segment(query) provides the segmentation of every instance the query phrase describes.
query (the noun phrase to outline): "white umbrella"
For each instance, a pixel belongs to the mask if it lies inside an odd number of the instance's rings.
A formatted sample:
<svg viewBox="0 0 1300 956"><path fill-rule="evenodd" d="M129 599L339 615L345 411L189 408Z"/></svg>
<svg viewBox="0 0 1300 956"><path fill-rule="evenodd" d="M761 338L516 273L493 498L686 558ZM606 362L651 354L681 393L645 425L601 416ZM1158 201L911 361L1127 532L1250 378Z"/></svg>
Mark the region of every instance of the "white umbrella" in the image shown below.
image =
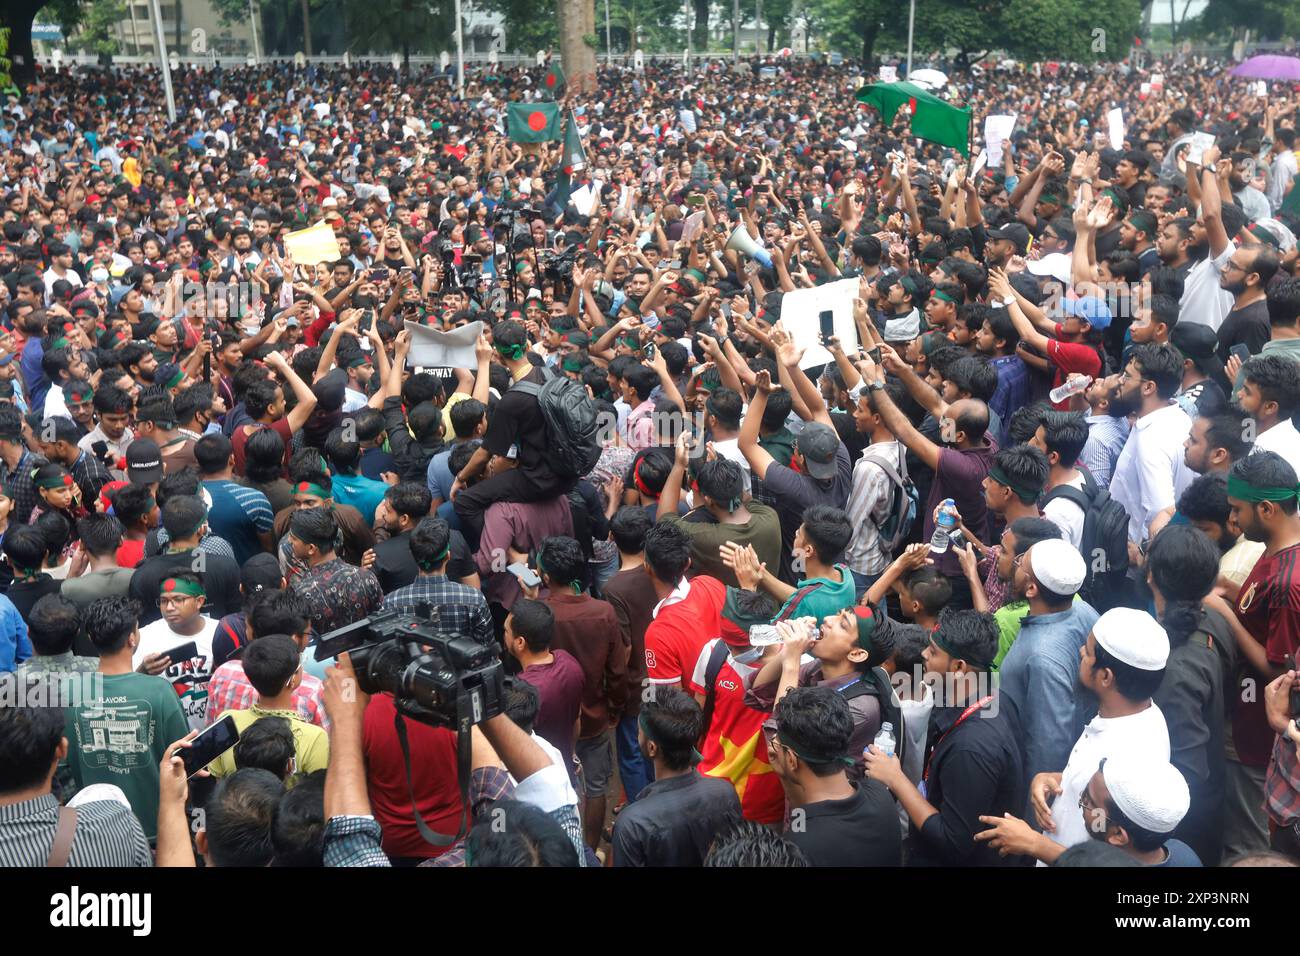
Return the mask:
<svg viewBox="0 0 1300 956"><path fill-rule="evenodd" d="M948 83L948 76L939 70L925 68L910 72L907 77L907 81L928 90L938 90Z"/></svg>

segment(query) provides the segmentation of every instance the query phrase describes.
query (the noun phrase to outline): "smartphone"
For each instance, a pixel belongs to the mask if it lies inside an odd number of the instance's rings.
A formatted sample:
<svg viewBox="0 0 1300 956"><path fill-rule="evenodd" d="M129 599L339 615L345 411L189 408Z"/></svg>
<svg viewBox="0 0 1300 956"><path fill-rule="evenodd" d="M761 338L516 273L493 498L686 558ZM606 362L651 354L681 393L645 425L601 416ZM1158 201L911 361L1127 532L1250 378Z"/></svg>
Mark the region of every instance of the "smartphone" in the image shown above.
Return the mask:
<svg viewBox="0 0 1300 956"><path fill-rule="evenodd" d="M188 748L178 748L173 755L180 755L184 764L187 778L193 777L237 743L240 736L233 717L227 714L199 734Z"/></svg>
<svg viewBox="0 0 1300 956"><path fill-rule="evenodd" d="M644 353L648 359L654 359L656 352L656 348L653 342L647 342L643 349Z"/></svg>
<svg viewBox="0 0 1300 956"><path fill-rule="evenodd" d="M540 586L541 580L537 573L522 562L511 563L507 568L507 571L515 575L520 581L522 585L530 588Z"/></svg>
<svg viewBox="0 0 1300 956"><path fill-rule="evenodd" d="M1243 364L1251 357L1248 345L1245 343L1239 343L1232 346L1229 351L1231 356L1236 356Z"/></svg>
<svg viewBox="0 0 1300 956"><path fill-rule="evenodd" d="M820 332L823 343L827 342L830 338L834 337L834 313L830 310L824 310L819 313L819 320Z"/></svg>
<svg viewBox="0 0 1300 956"><path fill-rule="evenodd" d="M705 203L705 198L701 195L693 195L685 197L686 204L695 207L702 207Z"/></svg>
<svg viewBox="0 0 1300 956"><path fill-rule="evenodd" d="M197 646L196 642L192 641L177 646L166 651L161 655L168 658L174 664L190 660L198 655Z"/></svg>
<svg viewBox="0 0 1300 956"><path fill-rule="evenodd" d="M378 267L370 269L368 277L370 280L378 282L387 280L389 276L389 270L385 267Z"/></svg>
<svg viewBox="0 0 1300 956"><path fill-rule="evenodd" d="M730 320L732 313L731 303L724 301L720 305L720 310L723 316Z"/></svg>
<svg viewBox="0 0 1300 956"><path fill-rule="evenodd" d="M876 346L868 350L867 354L874 363L878 365L882 362L882 355L880 347Z"/></svg>

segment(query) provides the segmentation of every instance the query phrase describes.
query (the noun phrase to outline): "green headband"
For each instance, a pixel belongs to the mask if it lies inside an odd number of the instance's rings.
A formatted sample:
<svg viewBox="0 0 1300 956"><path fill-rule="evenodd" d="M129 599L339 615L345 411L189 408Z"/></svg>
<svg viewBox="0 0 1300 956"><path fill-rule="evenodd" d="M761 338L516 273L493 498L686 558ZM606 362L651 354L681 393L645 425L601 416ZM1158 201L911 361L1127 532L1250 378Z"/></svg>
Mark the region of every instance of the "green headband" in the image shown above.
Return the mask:
<svg viewBox="0 0 1300 956"><path fill-rule="evenodd" d="M176 387L184 379L185 375L184 370L178 369L174 377L164 384L164 388L170 389Z"/></svg>
<svg viewBox="0 0 1300 956"><path fill-rule="evenodd" d="M747 632L752 626L770 623L771 618L763 615L751 616L738 607L736 599L739 594L743 593L740 589L729 586L726 589L726 598L721 613L723 618Z"/></svg>
<svg viewBox="0 0 1300 956"><path fill-rule="evenodd" d="M941 290L935 289L932 293L932 297L955 305L958 304L954 298Z"/></svg>
<svg viewBox="0 0 1300 956"><path fill-rule="evenodd" d="M1018 497L1027 502L1033 502L1039 497L1042 489L1029 489L1023 486L1017 486L997 464L993 464L989 471L989 477L995 481L1010 488Z"/></svg>
<svg viewBox="0 0 1300 956"><path fill-rule="evenodd" d="M328 500L332 497L331 492L327 491L321 486L315 483L307 481L301 481L294 485L293 491L296 493L308 494L323 499Z"/></svg>
<svg viewBox="0 0 1300 956"><path fill-rule="evenodd" d="M193 597L204 597L205 593L201 585L178 578L168 578L162 583L160 596L178 594Z"/></svg>
<svg viewBox="0 0 1300 956"><path fill-rule="evenodd" d="M45 478L32 481L35 487L48 490L60 489L74 486L74 480L69 473L65 473L52 475Z"/></svg>
<svg viewBox="0 0 1300 956"><path fill-rule="evenodd" d="M965 660L974 667L983 670L987 670L993 662L972 660L968 653L957 649L947 641L942 632L942 628L936 628L930 635L931 641L942 650L954 659Z"/></svg>
<svg viewBox="0 0 1300 956"><path fill-rule="evenodd" d="M563 371L570 372L579 372L585 367L583 362L579 359L573 358L566 358L561 362Z"/></svg>
<svg viewBox="0 0 1300 956"><path fill-rule="evenodd" d="M434 556L431 560L417 563L420 569L424 571L430 571L445 560L448 556L450 552L450 542L438 555Z"/></svg>
<svg viewBox="0 0 1300 956"><path fill-rule="evenodd" d="M494 348L505 358L515 360L522 359L525 353L525 347L521 344L516 344L494 343Z"/></svg>
<svg viewBox="0 0 1300 956"><path fill-rule="evenodd" d="M1242 479L1230 474L1227 481L1227 495L1231 498L1254 503L1266 501L1279 502L1287 502L1300 496L1300 485L1293 487L1256 487Z"/></svg>

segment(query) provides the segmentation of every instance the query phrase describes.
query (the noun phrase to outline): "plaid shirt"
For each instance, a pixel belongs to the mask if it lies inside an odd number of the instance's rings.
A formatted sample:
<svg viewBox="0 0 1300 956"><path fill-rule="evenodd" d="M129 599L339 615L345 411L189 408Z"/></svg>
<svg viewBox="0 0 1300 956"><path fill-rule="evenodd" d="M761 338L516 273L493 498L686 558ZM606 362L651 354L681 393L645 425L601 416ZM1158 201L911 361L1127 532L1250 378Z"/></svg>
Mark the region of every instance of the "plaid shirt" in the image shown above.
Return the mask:
<svg viewBox="0 0 1300 956"><path fill-rule="evenodd" d="M13 504L11 522L19 524L28 524L32 511L38 503L38 495L32 482L31 473L34 468L46 463L45 459L25 450L15 469L10 470L4 462L0 460L0 483L11 485Z"/></svg>
<svg viewBox="0 0 1300 956"><path fill-rule="evenodd" d="M1278 734L1266 774L1264 807L1271 821L1279 827L1288 827L1300 823L1300 756L1297 744L1286 734Z"/></svg>
<svg viewBox="0 0 1300 956"><path fill-rule="evenodd" d="M112 480L105 465L95 456L83 451L70 468L70 473L81 490L83 503L91 507L105 484Z"/></svg>
<svg viewBox="0 0 1300 956"><path fill-rule="evenodd" d="M471 636L481 644L490 644L495 640L492 620L486 600L482 592L449 580L445 575L437 574L426 575L420 574L413 583L392 592L384 597L382 610L413 610L421 604L426 603L436 608L442 625L449 627L458 634Z"/></svg>
<svg viewBox="0 0 1300 956"><path fill-rule="evenodd" d="M260 696L247 679L240 660L229 660L220 666L211 677L208 686L207 724L212 725L227 710L247 710L260 701ZM301 682L292 695L297 714L304 720L327 729L329 725L322 699L323 682L317 677L303 672Z"/></svg>

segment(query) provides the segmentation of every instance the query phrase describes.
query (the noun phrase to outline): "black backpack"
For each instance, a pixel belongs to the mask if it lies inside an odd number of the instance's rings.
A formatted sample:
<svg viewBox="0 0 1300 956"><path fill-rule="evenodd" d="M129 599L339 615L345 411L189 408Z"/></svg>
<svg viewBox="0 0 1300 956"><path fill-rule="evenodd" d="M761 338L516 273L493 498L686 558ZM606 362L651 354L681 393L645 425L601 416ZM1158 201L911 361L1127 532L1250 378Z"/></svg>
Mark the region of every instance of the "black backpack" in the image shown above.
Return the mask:
<svg viewBox="0 0 1300 956"><path fill-rule="evenodd" d="M890 554L894 554L911 532L920 506L919 492L908 474L905 458L905 451L900 442L897 465L865 451L863 458L881 468L890 484L890 501L888 514L884 523L877 527L882 548Z"/></svg>
<svg viewBox="0 0 1300 956"><path fill-rule="evenodd" d="M875 696L881 707L881 724L888 722L892 724L895 741L895 754L900 760L904 759L907 740L901 704L886 672L881 667L873 667L870 671L863 673L860 679L845 687L841 693L846 702L860 696Z"/></svg>
<svg viewBox="0 0 1300 956"><path fill-rule="evenodd" d="M598 418L595 403L581 384L542 368L545 381L542 385L526 381L517 382L512 388L536 397L546 423L547 464L558 478L569 479L585 476L592 470L599 459L602 449L598 432Z"/></svg>
<svg viewBox="0 0 1300 956"><path fill-rule="evenodd" d="M1108 490L1101 488L1086 469L1080 469L1086 480L1084 490L1068 486L1059 486L1049 493L1042 502L1043 506L1060 497L1075 503L1084 513L1085 518L1080 550L1088 569L1080 594L1099 614L1121 604L1125 597L1125 582L1129 568L1128 543L1129 515L1122 505L1111 497Z"/></svg>

